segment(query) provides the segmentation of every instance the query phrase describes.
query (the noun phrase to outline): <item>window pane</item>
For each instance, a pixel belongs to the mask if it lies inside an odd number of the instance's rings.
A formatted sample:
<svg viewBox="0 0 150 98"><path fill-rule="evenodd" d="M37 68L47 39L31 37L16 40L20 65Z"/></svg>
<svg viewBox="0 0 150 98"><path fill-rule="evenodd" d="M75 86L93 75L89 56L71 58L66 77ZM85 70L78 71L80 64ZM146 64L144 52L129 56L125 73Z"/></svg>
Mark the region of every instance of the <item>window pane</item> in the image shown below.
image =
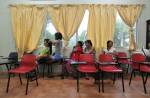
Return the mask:
<svg viewBox="0 0 150 98"><path fill-rule="evenodd" d="M86 10L82 21L77 32L73 35L69 42L69 45L67 46L72 47L76 44L77 41L84 41L88 38L86 37L87 33L87 28L88 24L89 12L90 11Z"/></svg>
<svg viewBox="0 0 150 98"><path fill-rule="evenodd" d="M54 26L51 21L51 19L48 19L47 22L45 29L45 30L41 35L40 41L39 44L41 46L43 46L43 43L44 39L49 38L47 39L54 40L55 38L54 34L57 32Z"/></svg>
<svg viewBox="0 0 150 98"><path fill-rule="evenodd" d="M116 24L114 36L114 46L117 47L121 47L128 48L129 46L129 29L127 25L125 24L117 12ZM135 39L136 37L136 32L135 34ZM134 25L134 29L135 31L135 27Z"/></svg>

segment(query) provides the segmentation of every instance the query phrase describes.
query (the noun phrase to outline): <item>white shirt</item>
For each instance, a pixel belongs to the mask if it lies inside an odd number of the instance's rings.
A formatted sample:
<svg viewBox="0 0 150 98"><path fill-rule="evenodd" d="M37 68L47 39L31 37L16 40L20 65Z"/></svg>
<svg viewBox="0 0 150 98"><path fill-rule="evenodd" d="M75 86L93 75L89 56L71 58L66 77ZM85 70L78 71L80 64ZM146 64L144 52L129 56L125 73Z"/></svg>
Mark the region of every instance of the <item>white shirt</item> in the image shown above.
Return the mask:
<svg viewBox="0 0 150 98"><path fill-rule="evenodd" d="M113 53L117 50L113 47L111 47L108 51L106 47L106 49L103 49L104 53L109 54L109 53Z"/></svg>

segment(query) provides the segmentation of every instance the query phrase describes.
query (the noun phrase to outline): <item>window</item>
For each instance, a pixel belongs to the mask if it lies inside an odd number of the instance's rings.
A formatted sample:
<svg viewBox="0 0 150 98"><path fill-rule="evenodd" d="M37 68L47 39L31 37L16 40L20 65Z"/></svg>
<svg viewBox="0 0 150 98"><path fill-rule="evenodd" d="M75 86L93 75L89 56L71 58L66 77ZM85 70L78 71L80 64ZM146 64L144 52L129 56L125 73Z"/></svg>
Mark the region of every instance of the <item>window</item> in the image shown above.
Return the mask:
<svg viewBox="0 0 150 98"><path fill-rule="evenodd" d="M51 40L55 40L55 38L54 34L57 32L53 24L52 23L51 19L47 19L47 23L45 29L45 30L41 35L40 41L39 44L41 46L43 46L44 39L46 39L46 38Z"/></svg>
<svg viewBox="0 0 150 98"><path fill-rule="evenodd" d="M68 47L69 46L71 49L76 43L76 42L80 40L81 41L85 41L87 37L86 36L87 32L88 20L89 16L89 12L90 11L86 10L82 21L79 27L77 32L73 35L69 41ZM47 23L45 29L45 31L41 34L40 43L39 42L40 46L43 46L43 42L45 38L49 38L50 40L54 40L54 35L56 31L55 27L54 26L52 23L51 19L47 19Z"/></svg>
<svg viewBox="0 0 150 98"><path fill-rule="evenodd" d="M88 24L89 12L90 11L86 10L82 21L77 32L75 33L69 41L69 45L67 46L71 47L75 46L76 42L79 41L85 41L87 38L86 34L87 36L87 28Z"/></svg>
<svg viewBox="0 0 150 98"><path fill-rule="evenodd" d="M123 47L128 48L129 46L129 35L130 37L129 33L129 29L127 25L125 24L117 12L116 23L116 24L114 36L114 45L116 48L119 47ZM134 27L134 32L135 30L135 25ZM135 36L136 38L136 33Z"/></svg>
<svg viewBox="0 0 150 98"><path fill-rule="evenodd" d="M114 47L118 48L119 47L123 47L128 48L129 46L129 31L128 27L123 21L117 12L116 23L114 37ZM85 41L87 38L87 29L89 16L89 12L90 11L86 10L82 21L77 32L73 35L69 41L68 47L69 46L71 49L76 43L76 42L80 40L81 41ZM48 19L45 29L44 33L42 33L40 41L40 46L43 46L43 40L46 38L50 38L48 39L54 40L54 35L56 31L56 30L53 24L52 23L51 19ZM134 32L135 30L135 25L134 27ZM136 37L136 32L135 34L135 39Z"/></svg>

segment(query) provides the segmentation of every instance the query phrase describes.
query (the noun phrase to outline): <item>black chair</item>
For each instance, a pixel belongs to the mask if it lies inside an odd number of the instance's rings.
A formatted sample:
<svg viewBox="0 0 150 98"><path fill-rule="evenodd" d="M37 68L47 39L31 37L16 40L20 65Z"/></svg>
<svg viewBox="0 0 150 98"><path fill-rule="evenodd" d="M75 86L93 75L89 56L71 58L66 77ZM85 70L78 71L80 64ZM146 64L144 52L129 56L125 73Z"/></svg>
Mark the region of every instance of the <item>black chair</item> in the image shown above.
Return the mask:
<svg viewBox="0 0 150 98"><path fill-rule="evenodd" d="M7 59L11 61L12 61L12 63L10 67L10 69L13 65L15 67L19 66L18 55L18 53L16 52L10 52L8 57L4 57L1 59Z"/></svg>
<svg viewBox="0 0 150 98"><path fill-rule="evenodd" d="M150 51L148 49L142 48L142 52L143 52L146 59L146 61L150 62Z"/></svg>

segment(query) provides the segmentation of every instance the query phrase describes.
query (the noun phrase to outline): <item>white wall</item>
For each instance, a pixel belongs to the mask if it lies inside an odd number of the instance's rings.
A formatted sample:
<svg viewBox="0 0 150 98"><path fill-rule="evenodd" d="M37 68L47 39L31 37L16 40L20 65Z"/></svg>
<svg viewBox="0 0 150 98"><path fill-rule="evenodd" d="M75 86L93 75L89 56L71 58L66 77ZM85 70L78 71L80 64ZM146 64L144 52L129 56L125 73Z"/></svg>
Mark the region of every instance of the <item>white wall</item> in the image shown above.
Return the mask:
<svg viewBox="0 0 150 98"><path fill-rule="evenodd" d="M15 47L14 40L12 36L11 21L9 6L11 4L18 4L22 3L31 4L67 4L87 4L94 3L113 4L111 3L116 4L146 4L141 16L137 24L138 40L139 45L137 46L142 46L143 43L145 46L145 31L146 33L145 21L148 19L150 19L150 12L149 14L150 6L150 0L40 0L42 1L38 0L0 0L0 55L1 55L7 56L8 55L10 51L15 51Z"/></svg>

